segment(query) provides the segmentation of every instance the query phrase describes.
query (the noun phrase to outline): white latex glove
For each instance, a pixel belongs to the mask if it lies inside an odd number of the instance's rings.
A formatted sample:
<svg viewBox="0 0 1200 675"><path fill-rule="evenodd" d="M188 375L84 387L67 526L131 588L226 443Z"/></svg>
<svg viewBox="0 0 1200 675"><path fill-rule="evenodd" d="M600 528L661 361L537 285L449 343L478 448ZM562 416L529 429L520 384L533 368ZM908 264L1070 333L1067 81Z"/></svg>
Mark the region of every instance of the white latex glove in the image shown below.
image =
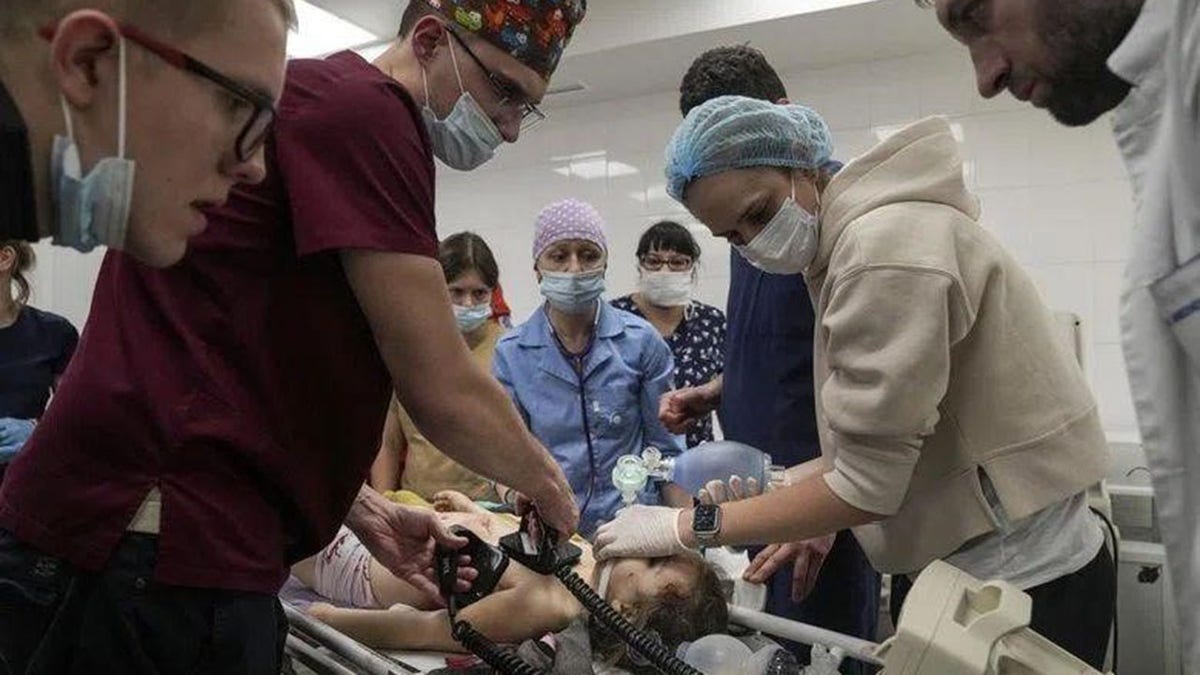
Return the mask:
<svg viewBox="0 0 1200 675"><path fill-rule="evenodd" d="M762 493L761 487L757 479L751 478L744 481L740 476L734 475L726 482L719 480L709 481L705 486L697 492L697 499L703 504L721 504L727 502L738 501L758 496Z"/></svg>
<svg viewBox="0 0 1200 675"><path fill-rule="evenodd" d="M598 530L595 538L594 555L597 561L615 557L640 557L647 558L666 557L689 550L681 541L678 529L678 518L682 509L657 506L633 505L618 512L615 519L601 526Z"/></svg>

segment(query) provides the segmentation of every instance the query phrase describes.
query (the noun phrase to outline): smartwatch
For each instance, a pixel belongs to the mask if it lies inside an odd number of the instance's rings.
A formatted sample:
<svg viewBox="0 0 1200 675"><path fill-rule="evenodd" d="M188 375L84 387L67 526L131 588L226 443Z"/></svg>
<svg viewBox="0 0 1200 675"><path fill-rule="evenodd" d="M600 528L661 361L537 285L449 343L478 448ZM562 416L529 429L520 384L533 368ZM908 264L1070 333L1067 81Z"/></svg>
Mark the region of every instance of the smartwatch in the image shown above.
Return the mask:
<svg viewBox="0 0 1200 675"><path fill-rule="evenodd" d="M717 545L717 538L721 529L721 509L719 505L699 505L694 508L692 522L692 531L698 543L705 547L712 547Z"/></svg>

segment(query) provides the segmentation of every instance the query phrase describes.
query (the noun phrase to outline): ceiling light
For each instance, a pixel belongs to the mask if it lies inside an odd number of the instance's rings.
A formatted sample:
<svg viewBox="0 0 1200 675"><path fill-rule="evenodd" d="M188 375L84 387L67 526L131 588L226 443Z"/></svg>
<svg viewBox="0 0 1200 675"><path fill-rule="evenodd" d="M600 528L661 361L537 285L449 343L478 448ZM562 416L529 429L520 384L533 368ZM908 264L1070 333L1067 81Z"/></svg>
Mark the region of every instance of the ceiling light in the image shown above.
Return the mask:
<svg viewBox="0 0 1200 675"><path fill-rule="evenodd" d="M296 7L299 23L299 30L290 32L287 51L290 58L307 58L320 56L362 45L379 41L382 38L328 11L303 0L296 0Z"/></svg>

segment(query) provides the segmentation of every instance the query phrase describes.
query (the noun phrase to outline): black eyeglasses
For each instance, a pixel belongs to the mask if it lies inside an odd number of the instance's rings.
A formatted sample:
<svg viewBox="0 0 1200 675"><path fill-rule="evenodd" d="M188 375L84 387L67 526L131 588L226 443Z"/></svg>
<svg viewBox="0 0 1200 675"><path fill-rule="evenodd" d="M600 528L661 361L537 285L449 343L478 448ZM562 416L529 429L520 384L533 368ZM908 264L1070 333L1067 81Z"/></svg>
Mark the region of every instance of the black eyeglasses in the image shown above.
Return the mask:
<svg viewBox="0 0 1200 675"><path fill-rule="evenodd" d="M497 97L501 106L515 106L521 110L521 131L526 131L545 120L546 116L537 105L527 100L527 96L509 81L496 74L483 63L454 28L447 26L447 30L456 40L463 49L485 74Z"/></svg>
<svg viewBox="0 0 1200 675"><path fill-rule="evenodd" d="M648 271L660 271L665 267L674 272L682 272L691 270L695 261L690 257L684 256L661 257L654 254L648 254L640 258L639 262L643 268Z"/></svg>
<svg viewBox="0 0 1200 675"><path fill-rule="evenodd" d="M173 66L208 80L253 107L253 111L238 135L235 147L236 156L240 162L248 161L263 146L276 116L275 103L273 97L234 80L185 53L154 38L132 25L121 22L119 29L121 35L130 41L141 46ZM44 39L52 40L57 30L57 23L42 28L39 32Z"/></svg>

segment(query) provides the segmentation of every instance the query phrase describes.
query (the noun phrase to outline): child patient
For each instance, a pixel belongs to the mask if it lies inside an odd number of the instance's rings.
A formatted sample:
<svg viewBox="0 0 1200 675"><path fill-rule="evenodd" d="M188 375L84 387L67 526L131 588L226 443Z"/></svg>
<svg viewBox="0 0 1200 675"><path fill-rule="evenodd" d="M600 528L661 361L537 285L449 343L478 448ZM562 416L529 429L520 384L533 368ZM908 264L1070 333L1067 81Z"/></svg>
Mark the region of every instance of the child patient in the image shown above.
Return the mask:
<svg viewBox="0 0 1200 675"><path fill-rule="evenodd" d="M433 608L427 598L376 562L352 533L344 527L332 543L318 555L294 565L293 574L318 593L350 609L317 602L308 610L312 615L364 644L378 649L458 652L464 649L453 639L446 610ZM574 570L635 626L656 632L671 651L680 643L725 630L728 618L726 602L718 576L698 554L690 553L660 559L628 558L608 561L597 567L587 542L575 539L585 554ZM459 612L458 617L498 643L515 643L563 630L586 611L556 578L537 574L512 560L492 594ZM516 518L485 511L461 493L448 491L435 494L433 505L447 525L463 525L491 545L519 527ZM598 660L623 661L623 650L606 631L593 630L593 646Z"/></svg>

